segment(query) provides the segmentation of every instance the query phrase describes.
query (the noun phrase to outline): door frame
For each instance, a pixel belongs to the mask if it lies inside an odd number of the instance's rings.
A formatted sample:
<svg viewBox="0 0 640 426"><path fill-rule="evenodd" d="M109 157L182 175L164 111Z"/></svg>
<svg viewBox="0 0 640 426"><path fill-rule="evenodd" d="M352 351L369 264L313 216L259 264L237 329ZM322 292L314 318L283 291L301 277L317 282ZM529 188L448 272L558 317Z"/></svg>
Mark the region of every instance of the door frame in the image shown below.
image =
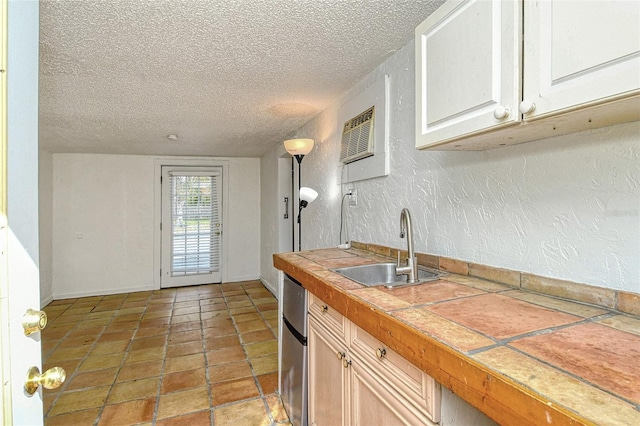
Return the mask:
<svg viewBox="0 0 640 426"><path fill-rule="evenodd" d="M154 289L160 289L161 280L162 252L162 233L160 226L162 219L162 202L161 179L163 166L188 167L222 167L222 215L223 219L222 224L222 255L220 261L222 283L228 282L228 233L227 224L229 216L229 185L228 187L230 161L225 159L217 158L169 157L155 157L153 161L154 163L154 274Z"/></svg>

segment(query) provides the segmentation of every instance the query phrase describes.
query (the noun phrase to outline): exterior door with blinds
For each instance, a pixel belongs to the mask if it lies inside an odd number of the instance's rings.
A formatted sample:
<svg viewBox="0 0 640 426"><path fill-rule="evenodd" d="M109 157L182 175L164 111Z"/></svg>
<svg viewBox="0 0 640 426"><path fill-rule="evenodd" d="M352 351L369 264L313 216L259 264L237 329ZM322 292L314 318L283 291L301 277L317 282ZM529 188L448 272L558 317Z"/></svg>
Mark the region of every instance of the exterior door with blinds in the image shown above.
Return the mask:
<svg viewBox="0 0 640 426"><path fill-rule="evenodd" d="M161 287L173 287L221 282L222 218L222 167L162 167L162 250Z"/></svg>

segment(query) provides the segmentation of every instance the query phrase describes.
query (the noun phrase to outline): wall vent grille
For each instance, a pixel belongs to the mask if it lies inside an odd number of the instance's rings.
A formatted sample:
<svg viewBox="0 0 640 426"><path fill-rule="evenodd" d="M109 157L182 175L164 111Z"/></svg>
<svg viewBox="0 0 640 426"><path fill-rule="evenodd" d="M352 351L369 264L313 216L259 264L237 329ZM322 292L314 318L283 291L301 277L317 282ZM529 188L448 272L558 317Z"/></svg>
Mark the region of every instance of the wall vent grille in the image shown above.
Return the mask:
<svg viewBox="0 0 640 426"><path fill-rule="evenodd" d="M374 155L374 134L375 106L373 106L362 113L344 123L343 129L341 147L340 161L345 164L349 163Z"/></svg>

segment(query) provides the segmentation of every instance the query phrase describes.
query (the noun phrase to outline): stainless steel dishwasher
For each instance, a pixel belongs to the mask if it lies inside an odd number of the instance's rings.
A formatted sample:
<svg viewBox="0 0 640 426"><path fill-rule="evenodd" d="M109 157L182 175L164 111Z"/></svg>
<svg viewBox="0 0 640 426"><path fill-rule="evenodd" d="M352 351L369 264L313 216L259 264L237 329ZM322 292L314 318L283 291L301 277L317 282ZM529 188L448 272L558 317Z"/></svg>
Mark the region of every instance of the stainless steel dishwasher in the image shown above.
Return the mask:
<svg viewBox="0 0 640 426"><path fill-rule="evenodd" d="M282 400L291 422L295 426L307 426L307 361L308 357L307 350L307 292L300 283L285 274L283 282L283 321L281 382L282 386Z"/></svg>

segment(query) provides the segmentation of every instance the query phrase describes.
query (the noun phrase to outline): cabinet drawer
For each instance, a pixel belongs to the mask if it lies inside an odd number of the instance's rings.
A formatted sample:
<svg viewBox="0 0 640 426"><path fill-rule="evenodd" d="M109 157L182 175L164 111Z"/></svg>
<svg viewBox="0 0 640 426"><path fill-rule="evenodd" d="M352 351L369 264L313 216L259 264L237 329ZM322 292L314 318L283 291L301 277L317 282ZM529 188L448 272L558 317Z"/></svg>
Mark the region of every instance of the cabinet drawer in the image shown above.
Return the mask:
<svg viewBox="0 0 640 426"><path fill-rule="evenodd" d="M346 318L313 294L309 292L308 303L308 313L326 328L336 335L340 339L347 341L347 330L349 322Z"/></svg>
<svg viewBox="0 0 640 426"><path fill-rule="evenodd" d="M433 421L437 423L440 419L440 387L432 378L398 354L359 327L353 325L351 332L350 352L359 358L405 398L426 414Z"/></svg>

